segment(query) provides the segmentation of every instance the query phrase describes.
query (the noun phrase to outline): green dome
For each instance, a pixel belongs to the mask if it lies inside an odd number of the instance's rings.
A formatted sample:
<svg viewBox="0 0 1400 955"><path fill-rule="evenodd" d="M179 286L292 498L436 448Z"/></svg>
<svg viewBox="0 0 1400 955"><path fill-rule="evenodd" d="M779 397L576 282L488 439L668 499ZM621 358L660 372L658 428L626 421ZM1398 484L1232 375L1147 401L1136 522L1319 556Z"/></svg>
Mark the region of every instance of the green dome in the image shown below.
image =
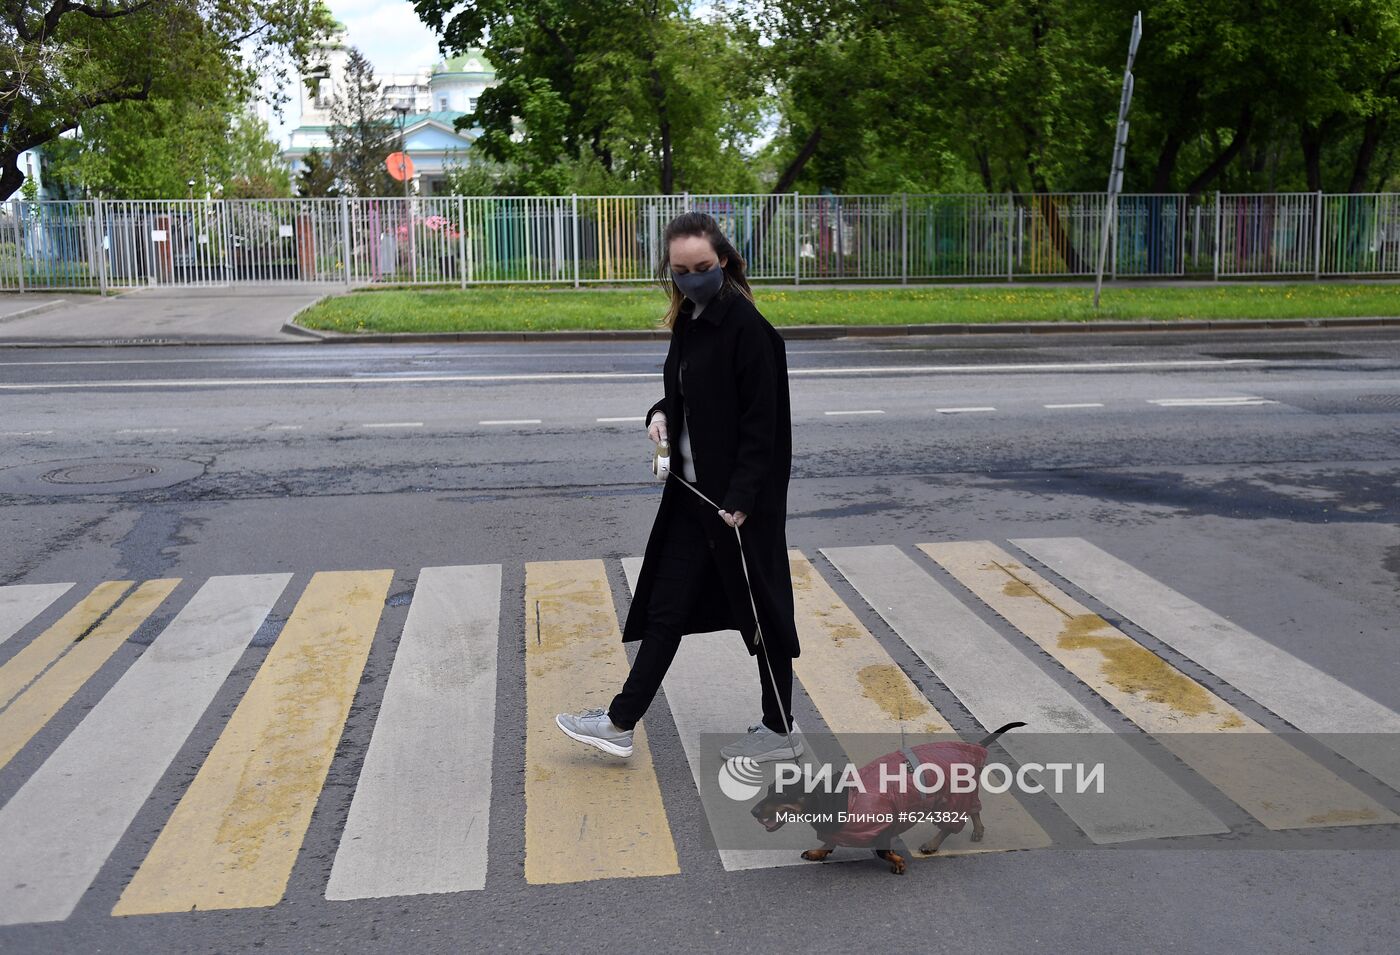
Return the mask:
<svg viewBox="0 0 1400 955"><path fill-rule="evenodd" d="M458 55L447 58L434 67L433 73L476 73L495 74L495 69L482 48L469 48L464 52Z"/></svg>

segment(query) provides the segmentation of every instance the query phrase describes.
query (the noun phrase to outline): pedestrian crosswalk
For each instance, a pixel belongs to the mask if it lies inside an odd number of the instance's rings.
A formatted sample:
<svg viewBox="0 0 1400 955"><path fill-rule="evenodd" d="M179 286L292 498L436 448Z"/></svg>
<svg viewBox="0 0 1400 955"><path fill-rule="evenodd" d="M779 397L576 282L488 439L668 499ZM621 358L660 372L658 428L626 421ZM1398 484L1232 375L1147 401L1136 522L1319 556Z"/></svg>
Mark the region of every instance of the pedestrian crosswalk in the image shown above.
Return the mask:
<svg viewBox="0 0 1400 955"><path fill-rule="evenodd" d="M119 844L161 783L191 777L114 900L113 916L276 906L285 896L376 640L392 645L392 662L323 890L329 901L487 890L499 878L540 885L673 876L705 862L676 848L675 813L716 788L716 766L699 741L710 734L741 733L758 712L758 663L735 635L698 635L685 639L657 701L674 723L689 775L678 781L654 755L645 720L636 728L633 758L622 762L567 740L553 724L556 712L607 705L629 669L618 620L640 571L639 558L527 562L521 591L498 563L397 571L414 589L401 630L384 615L393 569L237 576L0 586L0 770L42 737L48 754L26 777L0 809L0 925L60 921L74 912ZM835 547L789 553L802 654L795 663L794 706L818 719L857 766L885 752L878 740L1028 721L1000 743L1019 764L1045 760L1045 734L1056 733L1057 759L1081 744L1084 758L1130 768L1107 793L983 794L987 840L950 839L939 855L1048 848L1050 823L1104 845L1226 833L1240 814L1271 830L1400 824L1400 815L1227 700L1245 696L1274 723L1321 735L1320 742L1392 789L1400 789L1400 715L1080 537ZM522 728L524 817L501 822L497 740ZM276 635L222 726L209 707L269 625ZM719 848L716 860L728 873L802 864L791 850ZM1087 599L1109 608L1213 677L1198 679L1088 608ZM487 866L492 825L523 829L524 865ZM63 738L54 718L113 668L113 682ZM1157 741L1191 771L1189 782L1142 755L1135 738ZM198 728L217 739L196 768L173 765ZM523 691L502 684L502 657L523 661ZM283 625L272 624L274 606L296 599ZM935 702L934 682L967 713ZM917 846L934 830L920 826L904 839Z"/></svg>

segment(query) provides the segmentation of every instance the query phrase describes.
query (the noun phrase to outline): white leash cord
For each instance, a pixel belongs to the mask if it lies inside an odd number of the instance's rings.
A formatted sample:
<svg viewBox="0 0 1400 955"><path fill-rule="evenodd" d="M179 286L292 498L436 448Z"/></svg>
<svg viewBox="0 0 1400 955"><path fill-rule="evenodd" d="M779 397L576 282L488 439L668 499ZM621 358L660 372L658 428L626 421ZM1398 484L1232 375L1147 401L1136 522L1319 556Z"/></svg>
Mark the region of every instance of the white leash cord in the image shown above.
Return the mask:
<svg viewBox="0 0 1400 955"><path fill-rule="evenodd" d="M788 744L789 751L795 755L790 735L789 722L771 665L771 660L767 652L766 643L762 637L761 626L742 544L742 539L739 527L733 526L739 550L743 572L755 622L755 643L760 647L772 690L783 720L784 730L783 734ZM666 473L680 482L721 513L723 509L687 480L668 468Z"/></svg>

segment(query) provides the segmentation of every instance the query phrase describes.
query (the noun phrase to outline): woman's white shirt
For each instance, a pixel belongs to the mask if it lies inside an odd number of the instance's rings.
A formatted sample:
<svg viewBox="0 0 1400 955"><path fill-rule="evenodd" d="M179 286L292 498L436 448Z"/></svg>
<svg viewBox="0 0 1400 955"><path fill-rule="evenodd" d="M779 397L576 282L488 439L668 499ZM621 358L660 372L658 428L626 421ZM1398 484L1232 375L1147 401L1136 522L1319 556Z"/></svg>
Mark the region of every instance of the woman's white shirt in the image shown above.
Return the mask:
<svg viewBox="0 0 1400 955"><path fill-rule="evenodd" d="M682 462L682 476L693 484L697 481L691 447L689 433L685 426L685 417L682 413L682 419L679 423L677 442L680 451ZM697 303L691 315L692 322L698 317L705 306ZM682 378L681 394L684 395Z"/></svg>

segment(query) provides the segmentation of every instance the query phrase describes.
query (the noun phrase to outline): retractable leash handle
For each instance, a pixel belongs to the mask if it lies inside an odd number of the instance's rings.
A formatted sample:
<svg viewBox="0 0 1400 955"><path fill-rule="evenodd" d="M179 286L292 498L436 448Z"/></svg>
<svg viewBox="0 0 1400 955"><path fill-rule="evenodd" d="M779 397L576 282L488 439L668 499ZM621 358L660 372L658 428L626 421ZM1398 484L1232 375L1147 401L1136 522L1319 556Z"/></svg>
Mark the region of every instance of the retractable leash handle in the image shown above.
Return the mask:
<svg viewBox="0 0 1400 955"><path fill-rule="evenodd" d="M761 626L743 548L741 532L738 526L733 526L740 554L741 564L755 624L754 643L760 647L769 679L784 725L784 736L790 751L795 753L791 740L788 717L773 672L765 641L762 637ZM691 483L667 467L666 473L677 480L716 509L717 513L722 513L723 509Z"/></svg>

